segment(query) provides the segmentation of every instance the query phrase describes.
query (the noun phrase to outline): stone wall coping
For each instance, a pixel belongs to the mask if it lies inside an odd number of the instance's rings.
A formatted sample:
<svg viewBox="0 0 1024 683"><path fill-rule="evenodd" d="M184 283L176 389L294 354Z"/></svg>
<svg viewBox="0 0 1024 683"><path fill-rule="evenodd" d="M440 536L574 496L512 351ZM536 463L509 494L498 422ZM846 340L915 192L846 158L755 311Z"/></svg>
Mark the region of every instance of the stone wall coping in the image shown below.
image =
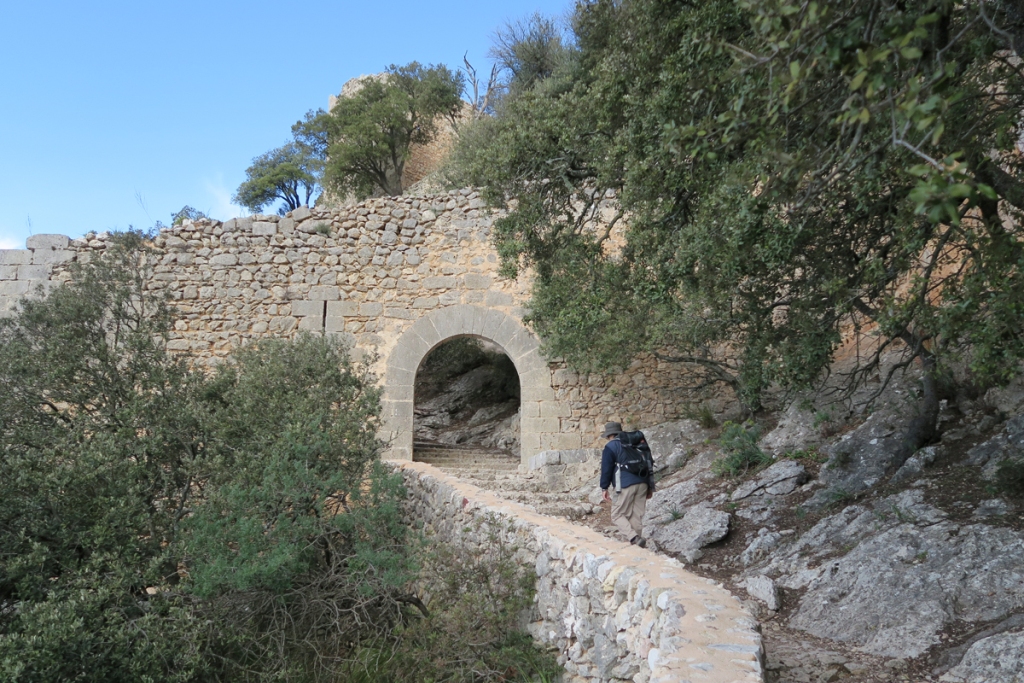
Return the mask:
<svg viewBox="0 0 1024 683"><path fill-rule="evenodd" d="M674 633L662 632L659 642L663 645L643 652L637 642L626 642L627 649L651 668L647 683L716 683L763 682L763 648L756 621L720 583L692 574L677 560L605 536L585 526L541 514L522 504L510 501L451 476L426 463L394 460L386 462L392 467L421 482L433 481L448 493L451 505L460 505L464 515L493 514L509 520L532 535L539 545L553 557L574 558L570 564L581 563L584 576L590 570L606 585L625 570L631 569L640 577L630 581L646 581L657 611L679 626Z"/></svg>

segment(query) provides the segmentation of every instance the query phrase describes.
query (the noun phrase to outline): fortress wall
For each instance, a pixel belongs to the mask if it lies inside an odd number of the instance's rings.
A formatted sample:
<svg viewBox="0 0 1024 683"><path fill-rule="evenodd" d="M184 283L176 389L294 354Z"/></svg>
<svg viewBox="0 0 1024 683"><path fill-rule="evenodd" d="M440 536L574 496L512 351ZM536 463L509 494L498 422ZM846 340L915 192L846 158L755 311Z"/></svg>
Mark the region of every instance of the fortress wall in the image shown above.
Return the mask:
<svg viewBox="0 0 1024 683"><path fill-rule="evenodd" d="M467 306L484 308L521 321L529 294L529 277L511 281L498 277L498 257L491 244L491 227L499 213L488 211L476 192L462 190L437 195L371 199L353 206L333 209L298 209L283 217L259 215L222 221L205 220L164 229L155 238L152 290L166 292L179 312L169 343L170 349L193 356L199 364L214 364L239 345L264 336L291 336L302 330L341 335L352 344L356 353L376 352L378 376L384 377L387 361L404 333L419 319ZM600 425L613 418L641 428L679 417L680 368L648 360L634 362L625 372L612 376L576 374L557 361L546 361L550 390L525 418L535 434L524 442L524 458L541 451L600 446ZM58 234L29 237L26 250L0 250L0 315L10 315L19 298L68 279L67 266L106 248L110 236L92 233L74 241ZM537 385L537 370L533 366L530 379Z"/></svg>
<svg viewBox="0 0 1024 683"><path fill-rule="evenodd" d="M517 558L537 572L535 607L528 630L538 645L554 648L567 673L566 683L597 683L634 681L638 683L733 683L762 681L762 645L756 622L719 583L688 573L678 561L606 537L586 527L536 513L523 505L512 503L445 474L425 463L395 463L402 473L410 496L406 512L410 522L423 527L426 535L477 553L491 542L489 534L499 533L520 549Z"/></svg>

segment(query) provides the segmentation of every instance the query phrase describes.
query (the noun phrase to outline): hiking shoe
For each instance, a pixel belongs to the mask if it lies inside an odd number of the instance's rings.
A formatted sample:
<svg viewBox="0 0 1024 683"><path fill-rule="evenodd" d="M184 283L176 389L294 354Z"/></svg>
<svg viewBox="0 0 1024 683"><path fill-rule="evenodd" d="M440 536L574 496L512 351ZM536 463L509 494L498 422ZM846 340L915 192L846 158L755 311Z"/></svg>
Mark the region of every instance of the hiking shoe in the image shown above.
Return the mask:
<svg viewBox="0 0 1024 683"><path fill-rule="evenodd" d="M636 545L642 548L646 547L647 543L646 539L638 535L633 537L630 541L631 545Z"/></svg>

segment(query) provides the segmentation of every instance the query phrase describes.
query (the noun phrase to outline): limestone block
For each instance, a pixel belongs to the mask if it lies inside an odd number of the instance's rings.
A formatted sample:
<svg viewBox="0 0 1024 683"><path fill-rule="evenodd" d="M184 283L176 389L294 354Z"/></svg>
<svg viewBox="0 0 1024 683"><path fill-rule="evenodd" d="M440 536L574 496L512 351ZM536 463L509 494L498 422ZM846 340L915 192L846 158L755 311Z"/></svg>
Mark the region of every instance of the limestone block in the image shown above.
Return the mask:
<svg viewBox="0 0 1024 683"><path fill-rule="evenodd" d="M402 387L413 388L415 381L416 371L392 366L388 368L385 380L385 385L392 388L392 390L397 390Z"/></svg>
<svg viewBox="0 0 1024 683"><path fill-rule="evenodd" d="M329 316L324 319L324 331L327 333L340 333L345 332L346 323L346 319L341 317L331 317Z"/></svg>
<svg viewBox="0 0 1024 683"><path fill-rule="evenodd" d="M422 284L424 288L431 289L449 289L455 287L458 283L456 277L446 276L431 276L423 279Z"/></svg>
<svg viewBox="0 0 1024 683"><path fill-rule="evenodd" d="M464 278L465 287L468 289L475 289L484 290L490 288L494 278L488 275L466 274Z"/></svg>
<svg viewBox="0 0 1024 683"><path fill-rule="evenodd" d="M383 315L388 318L393 318L409 320L413 320L418 317L416 313L406 308L396 307L385 307Z"/></svg>
<svg viewBox="0 0 1024 683"><path fill-rule="evenodd" d="M583 448L581 434L562 433L540 433L540 442L541 448L548 449L556 449L560 450L579 449Z"/></svg>
<svg viewBox="0 0 1024 683"><path fill-rule="evenodd" d="M289 217L285 217L280 220L277 225L278 231L282 234L286 234L294 232L296 223L294 219Z"/></svg>
<svg viewBox="0 0 1024 683"><path fill-rule="evenodd" d="M490 290L486 292L484 303L488 306L497 307L510 306L514 303L512 295L500 291Z"/></svg>
<svg viewBox="0 0 1024 683"><path fill-rule="evenodd" d="M210 257L209 261L212 265L227 266L233 266L238 264L238 257L236 254L228 253L222 253Z"/></svg>
<svg viewBox="0 0 1024 683"><path fill-rule="evenodd" d="M176 250L177 249L183 249L187 247L187 242L183 239L175 235L168 235L164 241L164 246L168 249Z"/></svg>
<svg viewBox="0 0 1024 683"><path fill-rule="evenodd" d="M571 417L572 413L571 408L565 403L561 401L551 401L538 404L540 407L540 416L543 417L559 418L564 417Z"/></svg>
<svg viewBox="0 0 1024 683"><path fill-rule="evenodd" d="M329 301L336 301L340 298L337 286L314 286L310 288L308 297L310 300Z"/></svg>
<svg viewBox="0 0 1024 683"><path fill-rule="evenodd" d="M371 302L360 304L359 309L360 315L370 317L379 316L383 311L383 304Z"/></svg>
<svg viewBox="0 0 1024 683"><path fill-rule="evenodd" d="M359 314L359 304L353 301L342 300L344 301L328 301L327 308L327 316L330 318L339 318L355 316Z"/></svg>
<svg viewBox="0 0 1024 683"><path fill-rule="evenodd" d="M411 306L416 309L428 309L437 308L439 301L437 297L417 297Z"/></svg>
<svg viewBox="0 0 1024 683"><path fill-rule="evenodd" d="M521 427L523 431L529 431L541 433L554 433L560 431L560 423L558 418L546 418L539 417L535 418L521 418Z"/></svg>
<svg viewBox="0 0 1024 683"><path fill-rule="evenodd" d="M324 301L314 301L302 300L291 302L291 313L295 316L323 316L324 312Z"/></svg>
<svg viewBox="0 0 1024 683"><path fill-rule="evenodd" d="M291 211L291 217L294 221L299 222L304 220L310 217L311 213L310 209L306 206L301 206Z"/></svg>
<svg viewBox="0 0 1024 683"><path fill-rule="evenodd" d="M20 298L28 294L30 290L31 285L30 281L4 281L0 283L0 297Z"/></svg>
<svg viewBox="0 0 1024 683"><path fill-rule="evenodd" d="M322 318L317 316L307 316L298 318L298 329L306 331L311 331L315 332L324 330Z"/></svg>
<svg viewBox="0 0 1024 683"><path fill-rule="evenodd" d="M32 252L32 263L37 265L48 264L57 264L67 262L74 258L75 252L68 250L56 250L40 249Z"/></svg>
<svg viewBox="0 0 1024 683"><path fill-rule="evenodd" d="M20 265L18 269L17 279L24 280L45 280L49 279L53 267L49 265Z"/></svg>
<svg viewBox="0 0 1024 683"><path fill-rule="evenodd" d="M17 279L19 266L13 265L0 265L0 280L13 280Z"/></svg>
<svg viewBox="0 0 1024 683"><path fill-rule="evenodd" d="M560 464L561 460L559 451L543 451L529 458L527 466L529 470L536 470L549 465L556 465Z"/></svg>
<svg viewBox="0 0 1024 683"><path fill-rule="evenodd" d="M555 395L550 386L521 386L521 400L525 402L528 401L538 401L543 402L555 400Z"/></svg>
<svg viewBox="0 0 1024 683"><path fill-rule="evenodd" d="M26 247L29 249L58 249L63 250L68 248L70 240L68 236L56 234L41 234L29 236L26 241Z"/></svg>
<svg viewBox="0 0 1024 683"><path fill-rule="evenodd" d="M33 252L29 250L11 249L0 249L0 265L27 265L32 263L32 258Z"/></svg>

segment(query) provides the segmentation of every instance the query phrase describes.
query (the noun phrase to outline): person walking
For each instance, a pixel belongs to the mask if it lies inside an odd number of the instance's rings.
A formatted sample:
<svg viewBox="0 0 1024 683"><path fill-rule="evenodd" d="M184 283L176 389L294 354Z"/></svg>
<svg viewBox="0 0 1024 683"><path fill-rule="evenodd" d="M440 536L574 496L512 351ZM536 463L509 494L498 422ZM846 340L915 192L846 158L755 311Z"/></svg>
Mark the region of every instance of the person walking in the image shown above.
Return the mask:
<svg viewBox="0 0 1024 683"><path fill-rule="evenodd" d="M602 461L600 485L603 499L612 503L611 512L611 521L631 544L646 547L646 540L642 535L642 522L646 507L646 501L652 497L654 488L653 473L649 473L645 479L619 466L624 447L617 437L623 430L619 422L608 422L605 426L602 436L608 440L602 452ZM615 493L614 498L608 493L614 479Z"/></svg>

